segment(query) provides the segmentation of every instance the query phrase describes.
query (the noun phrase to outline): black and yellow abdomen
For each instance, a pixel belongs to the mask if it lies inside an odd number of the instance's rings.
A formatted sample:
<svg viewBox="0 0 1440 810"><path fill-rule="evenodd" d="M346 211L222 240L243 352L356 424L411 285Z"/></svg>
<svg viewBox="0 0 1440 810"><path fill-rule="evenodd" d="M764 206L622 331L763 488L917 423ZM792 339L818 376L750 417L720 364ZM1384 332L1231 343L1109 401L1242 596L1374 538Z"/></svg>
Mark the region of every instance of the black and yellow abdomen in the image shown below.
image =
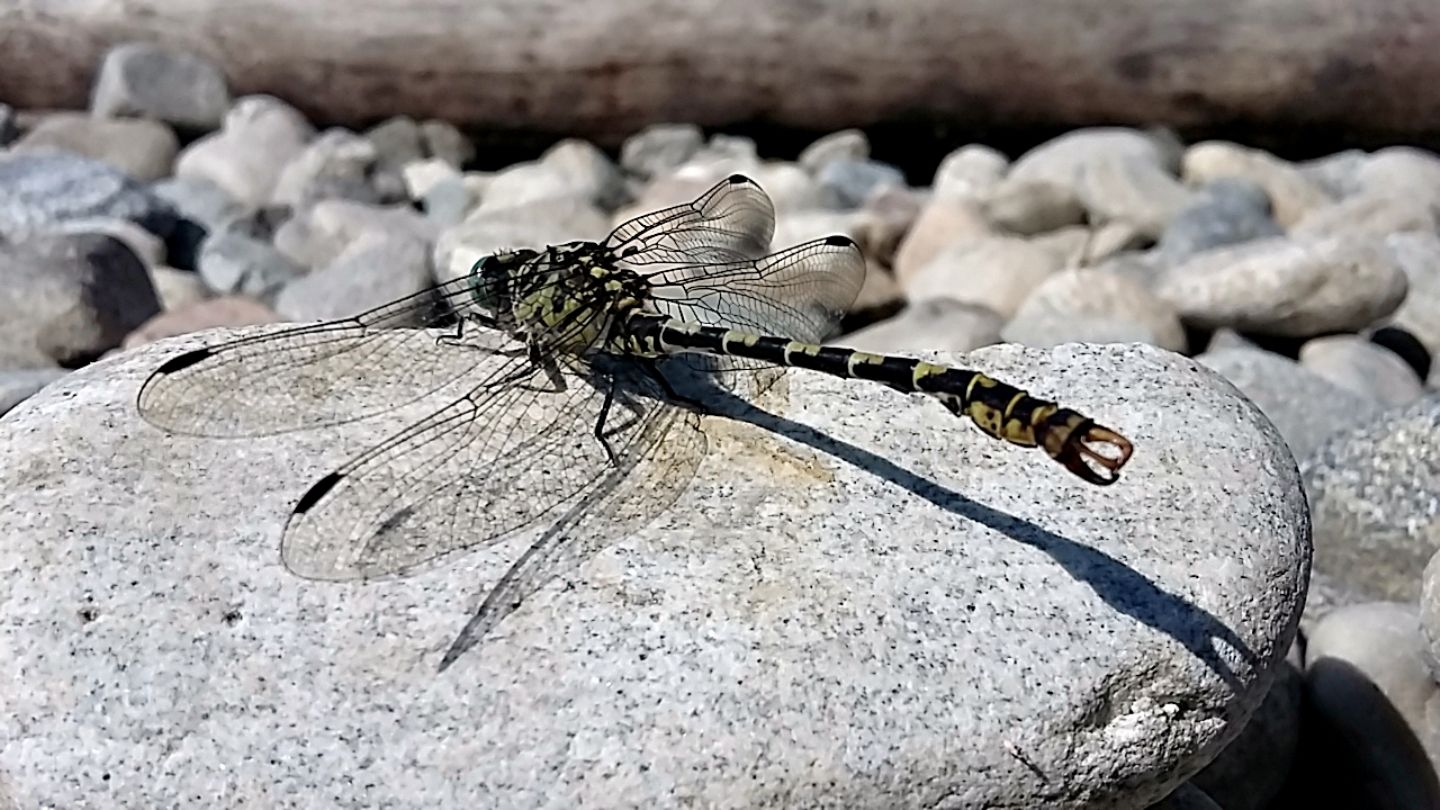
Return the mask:
<svg viewBox="0 0 1440 810"><path fill-rule="evenodd" d="M685 323L656 314L636 313L625 319L624 338L651 355L690 352L734 356L811 370L842 377L870 380L904 392L932 395L954 414L966 416L986 434L1023 447L1039 446L1068 469L1092 484L1109 484L1118 479L1118 471L1133 451L1129 440L1079 413L972 370L950 367L912 358L870 353L842 347L816 345L775 336L757 335L722 327Z"/></svg>

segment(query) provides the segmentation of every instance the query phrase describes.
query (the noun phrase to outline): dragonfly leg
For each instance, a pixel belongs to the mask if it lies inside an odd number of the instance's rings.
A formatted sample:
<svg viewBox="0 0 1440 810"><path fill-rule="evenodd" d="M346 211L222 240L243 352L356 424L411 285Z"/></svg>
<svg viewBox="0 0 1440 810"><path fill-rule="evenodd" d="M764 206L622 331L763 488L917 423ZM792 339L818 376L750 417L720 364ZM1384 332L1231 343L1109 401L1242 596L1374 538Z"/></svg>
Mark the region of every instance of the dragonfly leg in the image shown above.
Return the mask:
<svg viewBox="0 0 1440 810"><path fill-rule="evenodd" d="M598 415L594 430L594 435L604 448L612 466L618 466L618 458L606 435L605 425L615 398L616 383L612 378L606 386L605 396Z"/></svg>

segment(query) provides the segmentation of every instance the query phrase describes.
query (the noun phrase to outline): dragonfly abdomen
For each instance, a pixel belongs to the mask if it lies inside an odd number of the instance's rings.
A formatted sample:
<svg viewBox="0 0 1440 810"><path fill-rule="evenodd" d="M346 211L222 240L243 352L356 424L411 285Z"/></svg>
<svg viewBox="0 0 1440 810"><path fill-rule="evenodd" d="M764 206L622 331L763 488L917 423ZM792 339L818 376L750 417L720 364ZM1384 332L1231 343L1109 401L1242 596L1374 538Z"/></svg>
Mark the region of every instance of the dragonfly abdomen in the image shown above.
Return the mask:
<svg viewBox="0 0 1440 810"><path fill-rule="evenodd" d="M760 335L724 327L687 323L659 315L639 314L631 317L628 330L636 345L658 353L696 352L740 357L821 372L841 377L871 380L904 392L932 395L954 414L967 417L986 434L1020 446L1040 446L1052 457L1091 483L1112 483L1132 451L1128 440L1079 413L972 370L946 366L912 358L863 352L843 347L823 346L776 336ZM1110 453L1097 453L1091 443L1110 446Z"/></svg>

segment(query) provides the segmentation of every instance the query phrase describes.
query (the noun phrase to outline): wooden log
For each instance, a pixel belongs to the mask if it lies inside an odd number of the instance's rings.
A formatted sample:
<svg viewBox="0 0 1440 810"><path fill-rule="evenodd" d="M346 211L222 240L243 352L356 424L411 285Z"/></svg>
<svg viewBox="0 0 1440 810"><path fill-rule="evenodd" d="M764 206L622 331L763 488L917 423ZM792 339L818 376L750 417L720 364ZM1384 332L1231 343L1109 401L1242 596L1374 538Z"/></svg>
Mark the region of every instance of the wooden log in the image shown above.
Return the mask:
<svg viewBox="0 0 1440 810"><path fill-rule="evenodd" d="M88 0L11 0L0 5L0 100L22 107L84 107L100 57L111 44L134 40L162 41L206 55L223 65L237 94L264 92L282 96L321 121L358 125L395 113L438 117L478 128L575 134L610 143L650 122L683 121L715 126L761 123L821 130L910 119L978 127L1056 127L1098 123L1167 124L1181 128L1248 127L1328 127L1387 136L1440 133L1440 3L1435 0L706 0Z"/></svg>

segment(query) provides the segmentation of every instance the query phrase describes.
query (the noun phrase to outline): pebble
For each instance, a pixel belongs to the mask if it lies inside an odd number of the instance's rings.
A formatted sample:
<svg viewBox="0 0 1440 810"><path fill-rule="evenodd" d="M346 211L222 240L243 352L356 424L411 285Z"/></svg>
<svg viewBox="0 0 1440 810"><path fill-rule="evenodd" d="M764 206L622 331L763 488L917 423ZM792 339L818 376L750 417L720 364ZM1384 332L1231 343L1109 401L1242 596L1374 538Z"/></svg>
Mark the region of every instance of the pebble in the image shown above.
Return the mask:
<svg viewBox="0 0 1440 810"><path fill-rule="evenodd" d="M1342 607L1326 615L1308 636L1306 671L1307 694L1316 721L1313 736L1317 747L1325 747L1325 766L1314 775L1337 784L1339 790L1328 795L1328 806L1415 808L1440 806L1440 784L1434 775L1440 764L1440 737L1432 719L1437 705L1437 686L1424 661L1420 622L1413 604L1382 602Z"/></svg>
<svg viewBox="0 0 1440 810"><path fill-rule="evenodd" d="M1085 208L1090 222L1100 224L1115 222L1127 224L1152 239L1159 237L1170 221L1192 201L1193 195L1174 175L1151 159L1130 157L1092 161L1074 186L1076 195Z"/></svg>
<svg viewBox="0 0 1440 810"><path fill-rule="evenodd" d="M158 266L166 261L167 251L165 242L151 232L128 220L109 217L67 220L48 230L49 234L102 234L115 238L124 244L148 267Z"/></svg>
<svg viewBox="0 0 1440 810"><path fill-rule="evenodd" d="M828 203L827 194L813 176L796 164L782 161L766 161L750 175L765 191L770 198L778 216L790 212L809 212L824 209Z"/></svg>
<svg viewBox="0 0 1440 810"><path fill-rule="evenodd" d="M238 100L225 117L223 129L205 136L183 149L176 163L176 176L209 180L241 203L255 208L269 203L281 171L302 152L315 133L302 114L284 102L269 96L248 96Z"/></svg>
<svg viewBox="0 0 1440 810"><path fill-rule="evenodd" d="M414 410L364 424L237 443L165 435L132 414L136 385L162 361L198 339L144 347L59 382L18 414L0 454L0 565L9 572L0 610L27 620L0 623L0 643L28 687L12 691L7 711L26 718L27 767L10 772L14 790L41 805L84 805L94 788L71 778L77 698L113 708L88 738L85 761L134 807L176 806L235 777L289 795L357 796L361 782L394 807L437 807L463 794L500 806L717 804L880 807L955 805L1033 807L1088 803L1138 807L1160 799L1207 762L1259 706L1301 611L1307 550L1304 500L1287 452L1271 426L1225 384L1172 354L1142 347L1069 347L1046 352L1001 345L943 360L969 364L1103 418L1137 441L1123 485L1102 490L1079 481L1035 450L1001 445L960 424L935 402L815 374L789 374L787 404L774 427L706 417L711 455L671 511L632 534L600 545L524 601L491 637L439 677L434 664L478 599L525 545L505 542L451 557L420 574L349 585L301 580L278 564L278 532L298 493L355 449L404 424ZM156 735L204 716L221 734ZM144 778L168 755L187 763L165 779ZM444 757L413 755L434 745L441 728ZM345 733L316 735L315 717Z"/></svg>
<svg viewBox="0 0 1440 810"><path fill-rule="evenodd" d="M274 234L273 247L293 263L306 267L319 267L331 263L351 244L370 232L393 233L429 243L438 237L440 230L438 225L407 205L381 206L334 198L324 200L286 220Z"/></svg>
<svg viewBox="0 0 1440 810"><path fill-rule="evenodd" d="M1272 217L1270 200L1263 187L1249 180L1229 177L1218 179L1199 189L1193 199L1165 226L1158 243L1159 254L1167 261L1174 263L1213 248L1244 243L1282 235L1282 230Z"/></svg>
<svg viewBox="0 0 1440 810"><path fill-rule="evenodd" d="M201 301L209 297L209 291L204 282L196 272L182 270L162 265L156 265L149 268L151 279L163 310L170 311Z"/></svg>
<svg viewBox="0 0 1440 810"><path fill-rule="evenodd" d="M966 352L1000 342L1000 332L1005 320L997 313L984 307L943 298L932 298L915 302L904 309L896 316L834 339L830 343L878 353L915 353L935 351Z"/></svg>
<svg viewBox="0 0 1440 810"><path fill-rule="evenodd" d="M817 180L832 207L844 210L851 210L859 207L874 195L896 189L903 189L907 187L903 173L892 165L872 160L837 157L823 164L816 173Z"/></svg>
<svg viewBox="0 0 1440 810"><path fill-rule="evenodd" d="M476 210L480 212L491 212L572 198L586 205L608 210L626 193L617 170L602 153L586 142L571 140L557 145L538 161L514 165L499 172L490 180Z"/></svg>
<svg viewBox="0 0 1440 810"><path fill-rule="evenodd" d="M1301 365L1338 386L1391 406L1408 404L1423 395L1423 385L1412 368L1393 352L1357 335L1333 335L1309 340L1301 347L1298 358Z"/></svg>
<svg viewBox="0 0 1440 810"><path fill-rule="evenodd" d="M119 345L126 334L159 311L160 306L143 262L121 241L102 234L36 236L21 243L0 244L0 281L7 293L0 297L0 367L13 369L81 366Z"/></svg>
<svg viewBox="0 0 1440 810"><path fill-rule="evenodd" d="M147 182L170 175L179 147L174 131L162 123L150 120L101 118L78 112L58 112L46 115L10 148L12 153L55 151L68 152L100 161L139 181Z"/></svg>
<svg viewBox="0 0 1440 810"><path fill-rule="evenodd" d="M1440 203L1440 157L1431 152L1411 147L1397 146L1380 149L1361 160L1354 170L1355 195L1401 196L1431 204Z"/></svg>
<svg viewBox="0 0 1440 810"><path fill-rule="evenodd" d="M115 46L107 52L101 64L91 98L91 111L96 115L110 117L130 116L157 120L178 127L202 131L214 129L220 125L230 105L230 95L225 76L218 66L203 57L160 44L135 42Z"/></svg>
<svg viewBox="0 0 1440 810"><path fill-rule="evenodd" d="M268 241L251 235L238 228L230 228L211 234L204 242L199 253L197 271L209 289L221 295L240 294L267 300L293 279L301 277L307 268L292 261L280 252Z"/></svg>
<svg viewBox="0 0 1440 810"><path fill-rule="evenodd" d="M377 153L373 144L366 138L344 129L333 128L320 133L289 160L276 178L270 198L271 205L287 206L298 210L323 199L340 198L363 202L380 202L380 195L369 180L376 166Z"/></svg>
<svg viewBox="0 0 1440 810"><path fill-rule="evenodd" d="M1359 426L1332 436L1302 460L1302 470L1310 500L1315 544L1316 572L1347 584L1349 589L1371 599L1413 600L1420 592L1419 573L1440 546L1440 395L1431 394L1407 407L1385 411L1362 422Z"/></svg>
<svg viewBox="0 0 1440 810"><path fill-rule="evenodd" d="M374 147L376 168L399 171L410 164L426 160L428 156L425 148L424 139L419 123L413 117L400 115L391 117L365 131L362 136Z"/></svg>
<svg viewBox="0 0 1440 810"><path fill-rule="evenodd" d="M953 197L942 197L935 195L923 207L911 227L899 242L892 265L897 278L902 284L914 276L946 248L956 244L992 236L994 232L976 202Z"/></svg>
<svg viewBox="0 0 1440 810"><path fill-rule="evenodd" d="M977 144L970 144L951 152L940 162L932 181L932 189L935 196L982 201L988 198L1004 177L1009 168L1009 159L993 147Z"/></svg>
<svg viewBox="0 0 1440 810"><path fill-rule="evenodd" d="M438 282L443 283L467 276L475 260L502 250L544 247L576 240L601 240L611 231L610 223L603 213L584 200L573 197L561 197L495 210L477 209L463 222L442 232L435 243L433 264Z"/></svg>
<svg viewBox="0 0 1440 810"><path fill-rule="evenodd" d="M1048 181L1030 180L1004 180L997 185L983 204L983 213L996 228L1014 234L1024 236L1046 233L1085 222L1086 212L1073 188Z"/></svg>
<svg viewBox="0 0 1440 810"><path fill-rule="evenodd" d="M1411 231L1434 233L1440 226L1440 214L1435 203L1418 196L1385 191L1381 192L1366 192L1309 210L1289 231L1295 237L1319 237L1338 234L1350 234L1358 236L1379 237Z"/></svg>
<svg viewBox="0 0 1440 810"><path fill-rule="evenodd" d="M422 142L427 156L444 160L458 169L464 167L476 158L476 146L454 125L445 120L428 119L420 123Z"/></svg>
<svg viewBox="0 0 1440 810"><path fill-rule="evenodd" d="M252 298L243 296L223 296L191 303L156 315L125 337L123 347L129 349L167 338L220 327L235 327L280 322L280 318L274 311Z"/></svg>
<svg viewBox="0 0 1440 810"><path fill-rule="evenodd" d="M1297 459L1306 458L1327 438L1341 431L1371 422L1384 410L1373 398L1352 393L1315 374L1287 357L1254 348L1221 348L1208 351L1195 359L1221 374L1256 404L1277 427Z"/></svg>
<svg viewBox="0 0 1440 810"><path fill-rule="evenodd" d="M1150 806L1147 810L1228 810L1228 808L1223 808L1202 790L1189 783L1185 783L1159 802Z"/></svg>
<svg viewBox="0 0 1440 810"><path fill-rule="evenodd" d="M1106 163L1136 161L1146 163L1173 174L1177 166L1177 154L1168 140L1137 130L1119 127L1098 127L1075 130L1047 141L1021 156L1011 168L1009 176L1017 180L1044 180L1076 188L1093 166Z"/></svg>
<svg viewBox="0 0 1440 810"><path fill-rule="evenodd" d="M943 250L909 277L898 277L909 301L940 297L984 306L1012 319L1026 298L1047 278L1062 267L1052 252L1015 237L991 236L955 243Z"/></svg>
<svg viewBox="0 0 1440 810"><path fill-rule="evenodd" d="M326 321L358 315L376 307L422 292L432 284L428 245L413 238L382 233L370 233L352 243L330 264L287 283L275 298L275 311L286 321ZM418 318L410 323L395 322L393 326L425 326Z"/></svg>
<svg viewBox="0 0 1440 810"><path fill-rule="evenodd" d="M149 186L151 193L170 204L181 217L194 222L207 231L220 230L249 215L251 210L233 198L216 184L200 178L168 177Z"/></svg>
<svg viewBox="0 0 1440 810"><path fill-rule="evenodd" d="M53 369L32 369L10 370L0 369L0 417L26 399L33 395L52 382L66 375L67 370L55 368Z"/></svg>
<svg viewBox="0 0 1440 810"><path fill-rule="evenodd" d="M1303 240L1280 237L1210 250L1169 267L1157 284L1156 293L1176 306L1187 323L1200 328L1229 327L1240 331L1288 337L1305 337L1333 332L1356 332L1380 321L1398 308L1406 294L1406 277L1381 240L1338 236Z"/></svg>
<svg viewBox="0 0 1440 810"><path fill-rule="evenodd" d="M1230 177L1247 179L1264 188L1271 201L1275 218L1281 226L1288 227L1298 222L1309 212L1329 204L1333 199L1327 191L1298 168L1263 151L1221 141L1207 141L1192 145L1184 154L1182 174L1185 181L1192 185L1203 185L1218 179Z"/></svg>
<svg viewBox="0 0 1440 810"><path fill-rule="evenodd" d="M907 188L893 188L883 190L871 196L855 215L855 237L866 256L888 267L893 265L901 243L912 229L927 201L927 197Z"/></svg>
<svg viewBox="0 0 1440 810"><path fill-rule="evenodd" d="M8 192L0 198L0 238L19 240L30 234L47 230L65 221L78 219L115 218L130 220L160 236L167 236L175 226L176 214L172 208L136 181L104 163L69 153L0 155L0 187Z"/></svg>
<svg viewBox="0 0 1440 810"><path fill-rule="evenodd" d="M1388 325L1405 330L1415 337L1428 352L1432 360L1440 359L1440 235L1432 233L1401 233L1387 237L1384 243L1390 254L1407 278L1408 290L1404 301L1388 320ZM1431 362L1427 381L1431 387L1440 387L1440 362Z"/></svg>
<svg viewBox="0 0 1440 810"><path fill-rule="evenodd" d="M848 129L827 134L816 140L801 151L796 162L800 168L813 175L820 175L829 163L842 160L862 163L869 160L871 148L867 136L859 129Z"/></svg>
<svg viewBox="0 0 1440 810"><path fill-rule="evenodd" d="M1058 272L1043 280L1025 299L1001 333L1003 340L1040 347L1069 342L1143 342L1173 351L1184 351L1186 336L1175 309L1135 281L1103 270L1087 269L1070 269Z"/></svg>
<svg viewBox="0 0 1440 810"><path fill-rule="evenodd" d="M626 140L622 146L620 154L620 165L627 173L643 180L647 180L667 175L689 162L704 146L704 136L700 127L690 124L659 124L649 126Z"/></svg>

